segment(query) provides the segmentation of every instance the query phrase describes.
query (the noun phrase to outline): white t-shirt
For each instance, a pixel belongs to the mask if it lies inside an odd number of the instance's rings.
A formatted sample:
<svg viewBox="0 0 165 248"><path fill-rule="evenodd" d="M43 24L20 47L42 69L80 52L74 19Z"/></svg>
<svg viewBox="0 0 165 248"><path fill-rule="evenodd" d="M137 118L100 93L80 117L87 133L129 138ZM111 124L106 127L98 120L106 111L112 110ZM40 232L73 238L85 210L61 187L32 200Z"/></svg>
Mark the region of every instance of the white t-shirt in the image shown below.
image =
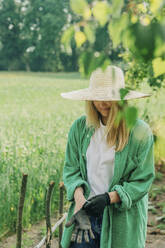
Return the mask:
<svg viewBox="0 0 165 248"><path fill-rule="evenodd" d="M86 154L87 160L87 170L88 182L90 186L91 190L89 197L89 198L95 195L100 194L107 192L111 181L113 176L114 170L114 169L115 147L116 146L114 146L110 148L107 143L106 140L105 130L106 126L104 126L100 121L100 128L97 129L91 138Z"/></svg>

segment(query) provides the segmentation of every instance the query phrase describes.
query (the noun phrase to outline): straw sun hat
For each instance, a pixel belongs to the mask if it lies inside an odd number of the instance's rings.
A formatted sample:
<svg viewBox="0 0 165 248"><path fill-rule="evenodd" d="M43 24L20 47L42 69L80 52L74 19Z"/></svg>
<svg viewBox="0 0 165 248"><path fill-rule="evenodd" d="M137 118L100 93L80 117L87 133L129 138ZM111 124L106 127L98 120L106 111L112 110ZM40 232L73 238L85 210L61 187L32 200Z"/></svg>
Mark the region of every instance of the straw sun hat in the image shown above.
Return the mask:
<svg viewBox="0 0 165 248"><path fill-rule="evenodd" d="M120 89L126 89L125 84L123 71L118 67L116 66L108 66L104 72L101 68L99 68L93 72L92 73L90 79L90 83L88 88L78 90L65 93L61 93L61 96L68 99L77 100L83 100L104 101L119 101L121 100ZM132 90L129 90L127 94L125 95L124 100L128 100L133 99L142 98L151 96L151 94L147 94Z"/></svg>

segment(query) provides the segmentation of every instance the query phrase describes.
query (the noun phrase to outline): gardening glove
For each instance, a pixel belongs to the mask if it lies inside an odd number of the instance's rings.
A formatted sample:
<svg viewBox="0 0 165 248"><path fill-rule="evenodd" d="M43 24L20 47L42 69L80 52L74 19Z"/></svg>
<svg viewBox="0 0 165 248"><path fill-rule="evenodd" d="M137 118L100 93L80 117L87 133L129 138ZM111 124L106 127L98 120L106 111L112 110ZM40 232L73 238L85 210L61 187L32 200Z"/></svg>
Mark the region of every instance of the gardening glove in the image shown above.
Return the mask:
<svg viewBox="0 0 165 248"><path fill-rule="evenodd" d="M88 242L90 241L89 238L95 239L95 237L93 233L91 228L91 224L88 216L85 211L86 210L81 209L77 212L76 212L66 224L66 225L64 226L69 227L73 224L75 224L75 227L72 234L71 241L73 242L82 243L83 234L86 242Z"/></svg>
<svg viewBox="0 0 165 248"><path fill-rule="evenodd" d="M105 192L107 193L97 195L87 200L87 201L83 206L83 208L89 216L93 216L97 217L101 215L101 213L102 215L105 207L106 206L107 206L111 204L111 202L108 192Z"/></svg>

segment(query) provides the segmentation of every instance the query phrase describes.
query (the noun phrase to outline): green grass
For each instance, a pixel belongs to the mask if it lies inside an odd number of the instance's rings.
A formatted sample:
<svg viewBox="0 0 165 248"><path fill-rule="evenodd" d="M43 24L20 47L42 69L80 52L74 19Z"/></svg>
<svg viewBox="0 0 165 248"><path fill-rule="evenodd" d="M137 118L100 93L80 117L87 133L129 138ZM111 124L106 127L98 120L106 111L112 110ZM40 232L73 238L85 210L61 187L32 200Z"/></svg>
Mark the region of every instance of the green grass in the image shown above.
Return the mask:
<svg viewBox="0 0 165 248"><path fill-rule="evenodd" d="M15 230L15 226L17 213L17 206L19 198L19 191L21 183L22 173L28 173L28 181L26 197L24 209L24 215L23 224L26 226L44 216L44 205L45 191L48 184L51 180L55 180L55 185L52 203L52 209L58 208L58 184L61 178L61 174L63 165L65 148L68 130L74 119L83 113L83 104L80 102L65 100L60 95L61 92L69 91L71 88L82 87L86 86L87 82L80 79L78 74L26 73L0 73L0 167L0 184L1 188L0 193L0 234L6 229Z"/></svg>
<svg viewBox="0 0 165 248"><path fill-rule="evenodd" d="M15 231L17 212L17 207L22 176L22 173L28 173L28 180L26 197L24 211L23 225L27 227L34 222L44 217L44 205L45 193L48 183L52 180L56 181L52 199L52 210L57 209L59 196L58 184L61 179L67 135L70 126L75 119L84 113L84 106L83 102L66 100L61 97L59 93L86 87L89 81L81 79L78 73L45 73L1 72L0 75L0 164L0 234L8 229ZM161 145L164 141L164 138L159 144L158 150L162 149L162 153L157 152L158 156L162 156L164 149ZM143 104L147 102L143 99Z"/></svg>

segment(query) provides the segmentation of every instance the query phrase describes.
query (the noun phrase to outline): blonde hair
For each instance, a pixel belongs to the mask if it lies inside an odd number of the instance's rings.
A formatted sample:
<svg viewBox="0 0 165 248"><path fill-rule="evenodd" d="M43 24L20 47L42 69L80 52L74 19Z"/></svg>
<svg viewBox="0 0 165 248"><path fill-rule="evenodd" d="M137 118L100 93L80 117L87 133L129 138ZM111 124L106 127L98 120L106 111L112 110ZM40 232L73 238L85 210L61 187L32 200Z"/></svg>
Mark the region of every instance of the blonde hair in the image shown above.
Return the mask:
<svg viewBox="0 0 165 248"><path fill-rule="evenodd" d="M114 146L115 145L116 146L115 150L117 151L121 151L128 142L129 134L129 129L126 125L126 121L122 116L121 118L121 113L123 110L125 105L128 105L127 101L124 101L124 105L119 104L119 102L115 101L111 101L111 105L107 122L106 126L107 142L110 147ZM100 122L101 116L100 114L95 107L92 101L86 101L85 107L87 118L87 124L89 127L93 127L96 129L100 127Z"/></svg>

